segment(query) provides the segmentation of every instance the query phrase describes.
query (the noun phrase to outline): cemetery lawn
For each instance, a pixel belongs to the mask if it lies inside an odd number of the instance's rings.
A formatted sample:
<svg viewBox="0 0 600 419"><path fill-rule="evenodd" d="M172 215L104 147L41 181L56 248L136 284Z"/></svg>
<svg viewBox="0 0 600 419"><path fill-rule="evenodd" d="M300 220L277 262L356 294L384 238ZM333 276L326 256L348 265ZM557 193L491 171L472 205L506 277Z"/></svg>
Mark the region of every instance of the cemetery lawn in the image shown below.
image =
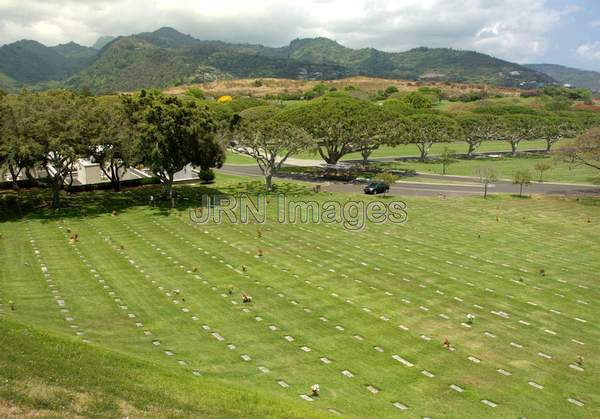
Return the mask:
<svg viewBox="0 0 600 419"><path fill-rule="evenodd" d="M490 166L496 168L500 179L511 180L514 172L518 170L529 170L531 174L531 181L539 181L539 173L534 166L539 162L547 162L551 167L543 173L542 181L553 182L591 184L600 184L600 175L598 170L581 165L573 166L566 163L558 162L546 155L540 154L522 154L515 157L508 156L493 158L459 159L454 163L448 166L446 170L446 175L476 176L476 168ZM424 163L417 161L407 161L387 163L374 163L378 166L386 168L412 170L423 173L442 174L442 164L433 160Z"/></svg>
<svg viewBox="0 0 600 419"><path fill-rule="evenodd" d="M388 146L383 146L373 152L369 158L373 158L419 156L419 151L416 145L412 144L402 144L394 147ZM430 150L430 155L433 156L439 155L443 150L445 146L456 153L465 153L469 150L467 143L463 141L458 142L444 143L437 143L433 144ZM502 141L484 141L477 150L476 152L509 152L511 149L509 143ZM532 140L530 141L522 141L519 146L519 151L534 150L545 150L546 146L546 142L542 140ZM294 158L317 159L322 158L316 153L307 151L293 156ZM341 160L362 160L361 154L358 152L345 155ZM553 149L557 148L560 144L560 142L553 145Z"/></svg>
<svg viewBox="0 0 600 419"><path fill-rule="evenodd" d="M161 416L279 416L342 415L365 417L569 417L592 418L600 416L599 326L600 210L599 200L550 197L518 198L503 196L446 199L407 197L407 224L368 224L363 231L347 231L339 225L312 224L218 225L191 225L186 207L195 205L201 193L255 193L262 184L219 174L219 180L212 186L180 186L180 208L145 206L154 188L141 188L116 194L105 192L75 194L66 198L69 207L58 212L39 209L20 219L0 209L0 311L0 415L4 409L38 410L61 415L94 413L103 416L139 416L140 410ZM303 183L278 183L278 191L302 199L347 201L349 194L311 194ZM301 399L315 382L321 386L321 396L311 401ZM254 299L249 305L241 302L242 291ZM465 324L467 312L476 315L471 326ZM442 347L446 337L454 351ZM354 195L355 200L379 199Z"/></svg>

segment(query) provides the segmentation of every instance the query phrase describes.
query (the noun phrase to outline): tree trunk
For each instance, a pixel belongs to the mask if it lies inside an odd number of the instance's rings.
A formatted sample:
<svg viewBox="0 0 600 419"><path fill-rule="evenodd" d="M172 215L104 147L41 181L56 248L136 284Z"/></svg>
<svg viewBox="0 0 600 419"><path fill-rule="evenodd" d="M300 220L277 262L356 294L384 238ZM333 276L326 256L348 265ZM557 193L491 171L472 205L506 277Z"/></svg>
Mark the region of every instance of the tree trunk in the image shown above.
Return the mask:
<svg viewBox="0 0 600 419"><path fill-rule="evenodd" d="M52 183L52 207L57 209L60 205L60 186L59 179L54 178L54 179Z"/></svg>
<svg viewBox="0 0 600 419"><path fill-rule="evenodd" d="M361 151L361 153L363 160L363 165L367 165L369 160L369 156L371 155L372 151L367 149L365 149Z"/></svg>
<svg viewBox="0 0 600 419"><path fill-rule="evenodd" d="M474 143L468 142L468 147L467 156L469 159L473 157L473 154L475 150L475 146Z"/></svg>
<svg viewBox="0 0 600 419"><path fill-rule="evenodd" d="M546 152L550 152L551 150L552 145L552 141L550 140L546 140Z"/></svg>
<svg viewBox="0 0 600 419"><path fill-rule="evenodd" d="M445 163L443 163L443 166L442 175L445 175L446 174L446 170L447 164Z"/></svg>
<svg viewBox="0 0 600 419"><path fill-rule="evenodd" d="M518 143L513 141L510 142L511 146L511 151L512 151L511 155L513 156L516 156L517 154L517 149Z"/></svg>
<svg viewBox="0 0 600 419"><path fill-rule="evenodd" d="M421 162L425 162L427 158L428 154L428 148L426 144L424 143L422 144L417 144L417 146L420 152L420 160Z"/></svg>
<svg viewBox="0 0 600 419"><path fill-rule="evenodd" d="M272 176L274 176L270 173L265 175L265 180L266 190L267 192L271 192L272 190Z"/></svg>
<svg viewBox="0 0 600 419"><path fill-rule="evenodd" d="M13 189L18 191L19 189L18 181L18 177L20 173L21 170L19 168L19 171L15 171L15 170L12 164L9 164L8 166L12 181L13 187Z"/></svg>
<svg viewBox="0 0 600 419"><path fill-rule="evenodd" d="M119 169L118 165L115 169L115 167L114 163L111 163L111 174L110 179L113 189L114 192L119 192L120 190L120 178L118 173Z"/></svg>
<svg viewBox="0 0 600 419"><path fill-rule="evenodd" d="M165 176L163 176L163 191L168 199L172 199L172 194L173 174L169 173Z"/></svg>
<svg viewBox="0 0 600 419"><path fill-rule="evenodd" d="M339 160L341 157L338 152L333 152L325 156L324 157L324 158L327 164L337 164Z"/></svg>
<svg viewBox="0 0 600 419"><path fill-rule="evenodd" d="M488 183L486 183L488 182L484 183L484 199L487 199L488 187Z"/></svg>

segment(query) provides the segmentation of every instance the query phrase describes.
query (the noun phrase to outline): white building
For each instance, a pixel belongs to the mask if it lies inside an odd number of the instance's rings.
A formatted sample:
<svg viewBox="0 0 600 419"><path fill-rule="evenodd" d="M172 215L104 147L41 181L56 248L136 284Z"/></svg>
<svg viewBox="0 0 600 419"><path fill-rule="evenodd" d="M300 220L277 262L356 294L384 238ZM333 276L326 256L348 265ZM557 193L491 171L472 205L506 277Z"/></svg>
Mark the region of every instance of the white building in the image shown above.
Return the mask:
<svg viewBox="0 0 600 419"><path fill-rule="evenodd" d="M73 177L75 182L83 185L109 182L109 179L100 168L99 163L94 162L89 159L78 159L74 166ZM120 180L128 180L143 177L138 171L134 171L122 168L119 170Z"/></svg>

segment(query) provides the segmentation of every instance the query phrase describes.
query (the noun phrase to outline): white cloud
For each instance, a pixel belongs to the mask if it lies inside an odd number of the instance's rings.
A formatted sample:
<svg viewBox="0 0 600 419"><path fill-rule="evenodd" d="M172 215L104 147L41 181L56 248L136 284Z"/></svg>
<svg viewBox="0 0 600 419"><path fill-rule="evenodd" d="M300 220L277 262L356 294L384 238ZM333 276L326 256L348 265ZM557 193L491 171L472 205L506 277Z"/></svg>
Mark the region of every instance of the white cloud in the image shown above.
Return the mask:
<svg viewBox="0 0 600 419"><path fill-rule="evenodd" d="M539 56L548 48L547 32L566 14L576 12L571 7L560 10L549 7L544 0L385 0L254 0L102 0L98 1L80 0L0 0L0 44L24 38L35 39L49 45L72 40L90 46L100 35L120 35L153 30L167 25L202 39L221 39L227 41L261 43L272 46L280 46L297 37L328 36L349 47L374 47L390 51L399 51L418 46L449 47L478 50L508 59L521 61Z"/></svg>
<svg viewBox="0 0 600 419"><path fill-rule="evenodd" d="M595 42L585 43L578 46L576 50L577 54L581 57L587 60L600 60L600 40Z"/></svg>

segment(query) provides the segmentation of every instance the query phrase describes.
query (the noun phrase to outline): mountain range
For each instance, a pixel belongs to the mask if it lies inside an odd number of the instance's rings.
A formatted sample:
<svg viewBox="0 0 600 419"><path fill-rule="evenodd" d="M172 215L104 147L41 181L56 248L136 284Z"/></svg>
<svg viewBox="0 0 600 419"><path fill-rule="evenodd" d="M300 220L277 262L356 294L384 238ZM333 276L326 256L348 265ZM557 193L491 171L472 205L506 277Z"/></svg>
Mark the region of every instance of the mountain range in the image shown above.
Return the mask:
<svg viewBox="0 0 600 419"><path fill-rule="evenodd" d="M96 93L133 90L154 87L160 88L185 83L197 83L219 79L273 77L300 79L335 79L357 75L398 79L483 83L512 87L538 87L548 84L569 83L575 86L596 86L594 90L600 90L600 73L589 72L557 66L539 65L523 66L473 51L466 51L443 48L417 48L404 52L384 52L372 48L352 49L326 38L298 39L283 47L268 47L259 45L200 40L166 27L155 31L117 37L102 37L91 47L82 46L73 42L50 47L33 40L23 40L0 47L0 88L11 92L24 87L35 89L62 87L77 89L88 89Z"/></svg>

